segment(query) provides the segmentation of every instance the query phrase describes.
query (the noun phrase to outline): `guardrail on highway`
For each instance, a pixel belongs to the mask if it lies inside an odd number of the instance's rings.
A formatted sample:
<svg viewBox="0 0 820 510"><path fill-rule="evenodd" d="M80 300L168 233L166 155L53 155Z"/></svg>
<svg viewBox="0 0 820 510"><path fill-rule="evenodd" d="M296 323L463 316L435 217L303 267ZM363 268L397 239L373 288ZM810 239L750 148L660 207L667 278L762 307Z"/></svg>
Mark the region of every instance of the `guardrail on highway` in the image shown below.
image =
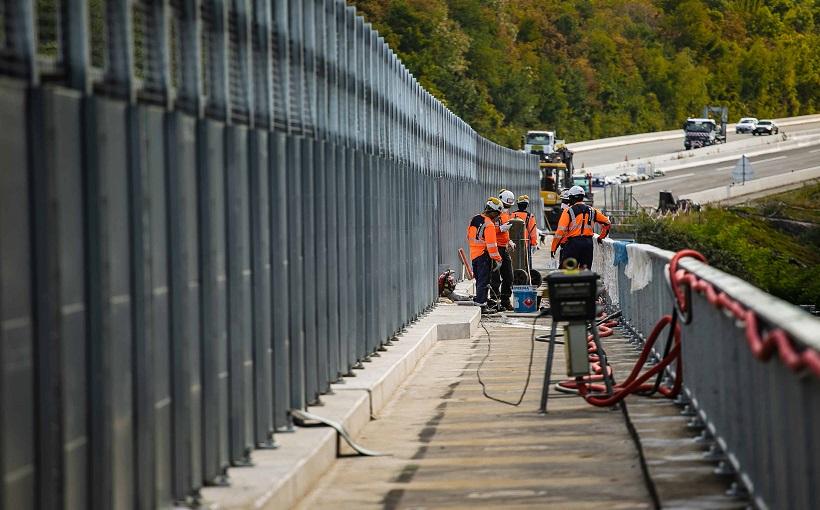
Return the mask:
<svg viewBox="0 0 820 510"><path fill-rule="evenodd" d="M5 161L0 176L0 402L0 508L150 509L197 503L199 487L227 483L225 468L251 464L253 449L274 447L274 431L289 428L288 410L304 408L426 310L437 298L436 278L441 266L457 267L468 221L501 186L538 198L538 159L488 142L423 89L375 30L342 0L56 1L44 7L31 0L7 0L0 12L4 29L0 38L0 153Z"/></svg>
<svg viewBox="0 0 820 510"><path fill-rule="evenodd" d="M681 267L694 278L713 288L717 294L691 292L691 323L682 326L682 349L685 392L714 445L709 458L723 463L716 466L723 474L735 474L758 508L819 508L820 497L816 482L820 479L820 341L817 334L820 329L820 320L792 305L772 296L741 280L691 258L681 260ZM674 300L668 280L668 264L674 253L646 245L632 244L616 248L615 242L608 240L596 252L593 268L600 273L613 304L621 309L628 327L641 335L647 335L661 316L672 312ZM723 302L722 310L711 301Z"/></svg>

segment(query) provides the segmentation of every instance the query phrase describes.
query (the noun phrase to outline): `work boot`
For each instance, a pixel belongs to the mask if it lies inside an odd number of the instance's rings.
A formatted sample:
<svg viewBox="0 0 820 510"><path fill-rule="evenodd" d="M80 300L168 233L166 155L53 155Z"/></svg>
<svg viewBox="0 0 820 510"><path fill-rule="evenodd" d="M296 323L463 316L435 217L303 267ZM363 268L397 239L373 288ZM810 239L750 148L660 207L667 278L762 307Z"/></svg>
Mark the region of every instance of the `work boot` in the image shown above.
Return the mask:
<svg viewBox="0 0 820 510"><path fill-rule="evenodd" d="M486 303L480 303L473 301L473 304L480 307L481 313L482 316L489 315L497 313L497 311L495 307L491 307Z"/></svg>
<svg viewBox="0 0 820 510"><path fill-rule="evenodd" d="M509 299L502 299L500 306L503 312L504 310L509 311L513 311L514 309Z"/></svg>

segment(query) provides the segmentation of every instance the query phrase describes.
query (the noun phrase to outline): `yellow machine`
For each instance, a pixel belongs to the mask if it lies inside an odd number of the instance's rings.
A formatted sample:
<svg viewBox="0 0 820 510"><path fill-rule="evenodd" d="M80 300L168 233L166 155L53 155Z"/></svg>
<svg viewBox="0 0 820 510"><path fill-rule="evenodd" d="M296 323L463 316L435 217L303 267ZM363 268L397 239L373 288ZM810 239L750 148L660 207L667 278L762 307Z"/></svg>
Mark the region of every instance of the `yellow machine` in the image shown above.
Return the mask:
<svg viewBox="0 0 820 510"><path fill-rule="evenodd" d="M540 162L541 174L541 192L540 192L544 207L544 217L550 229L553 229L559 220L561 212L561 204L560 191L569 188L573 185L572 173L565 163L561 162Z"/></svg>

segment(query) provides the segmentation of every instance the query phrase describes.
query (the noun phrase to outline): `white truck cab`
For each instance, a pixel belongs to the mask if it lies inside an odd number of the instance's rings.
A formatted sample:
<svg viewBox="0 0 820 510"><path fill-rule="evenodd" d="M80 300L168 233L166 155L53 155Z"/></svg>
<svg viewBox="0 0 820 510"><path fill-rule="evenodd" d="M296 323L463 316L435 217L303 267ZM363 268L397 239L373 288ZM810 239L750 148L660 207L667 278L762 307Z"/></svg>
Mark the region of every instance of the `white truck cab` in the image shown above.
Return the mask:
<svg viewBox="0 0 820 510"><path fill-rule="evenodd" d="M533 153L538 154L543 161L546 157L546 156L554 152L556 143L554 131L528 131L525 137L524 144L524 151L527 153Z"/></svg>

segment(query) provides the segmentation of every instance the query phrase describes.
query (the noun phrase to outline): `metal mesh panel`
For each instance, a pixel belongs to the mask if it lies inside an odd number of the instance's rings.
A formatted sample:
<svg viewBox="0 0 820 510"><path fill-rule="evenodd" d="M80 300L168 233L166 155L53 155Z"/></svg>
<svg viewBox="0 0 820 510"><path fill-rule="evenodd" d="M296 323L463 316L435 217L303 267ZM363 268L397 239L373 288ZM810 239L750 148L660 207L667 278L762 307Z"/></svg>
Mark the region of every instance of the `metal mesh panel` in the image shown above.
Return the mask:
<svg viewBox="0 0 820 510"><path fill-rule="evenodd" d="M169 23L169 77L170 86L174 89L179 89L182 83L182 36L180 23L182 16L181 0L174 0L171 4Z"/></svg>
<svg viewBox="0 0 820 510"><path fill-rule="evenodd" d="M107 45L106 10L106 4L105 0L89 0L88 7L91 66L103 70L106 66L107 53L106 49Z"/></svg>
<svg viewBox="0 0 820 510"><path fill-rule="evenodd" d="M60 14L61 1L57 0L37 0L36 4L37 34L37 56L60 60Z"/></svg>
<svg viewBox="0 0 820 510"><path fill-rule="evenodd" d="M162 29L162 20L158 19L156 7L151 0L134 0L132 7L132 22L134 65L134 77L140 82L140 95L142 99L155 102L161 102L165 96L163 78L161 42L162 38L157 36L156 31ZM179 9L173 8L170 13L177 14Z"/></svg>
<svg viewBox="0 0 820 510"><path fill-rule="evenodd" d="M284 14L282 10L286 4L281 0L273 2L273 18L270 33L271 56L273 61L272 71L273 103L273 119L274 129L286 131L287 127L287 103L286 90L287 78L286 74L288 70L286 56L287 45L286 34L282 32Z"/></svg>
<svg viewBox="0 0 820 510"><path fill-rule="evenodd" d="M244 79L245 56L242 47L241 37L243 37L243 30L240 26L239 13L235 2L231 2L228 15L228 29L229 39L228 43L229 89L231 118L236 122L246 123L249 119L247 96L247 89Z"/></svg>
<svg viewBox="0 0 820 510"><path fill-rule="evenodd" d="M6 16L6 7L5 2L0 2L0 52L4 52L6 50L7 42L6 33L7 35L7 29L6 25L7 21Z"/></svg>
<svg viewBox="0 0 820 510"><path fill-rule="evenodd" d="M137 79L144 80L147 72L147 69L150 64L147 38L151 36L148 33L149 21L151 17L151 12L149 7L144 1L138 0L134 0L132 7L132 17L134 56L134 74Z"/></svg>
<svg viewBox="0 0 820 510"><path fill-rule="evenodd" d="M208 105L208 98L211 94L211 90L213 58L213 43L211 35L213 31L213 4L207 0L200 3L200 22L201 26L200 37L201 42L200 51L200 66L203 102Z"/></svg>
<svg viewBox="0 0 820 510"><path fill-rule="evenodd" d="M253 66L252 70L253 74L255 99L255 121L266 129L270 119L270 91L268 83L269 64L271 60L269 49L269 36L267 31L270 23L269 12L255 4L252 17L251 38Z"/></svg>

